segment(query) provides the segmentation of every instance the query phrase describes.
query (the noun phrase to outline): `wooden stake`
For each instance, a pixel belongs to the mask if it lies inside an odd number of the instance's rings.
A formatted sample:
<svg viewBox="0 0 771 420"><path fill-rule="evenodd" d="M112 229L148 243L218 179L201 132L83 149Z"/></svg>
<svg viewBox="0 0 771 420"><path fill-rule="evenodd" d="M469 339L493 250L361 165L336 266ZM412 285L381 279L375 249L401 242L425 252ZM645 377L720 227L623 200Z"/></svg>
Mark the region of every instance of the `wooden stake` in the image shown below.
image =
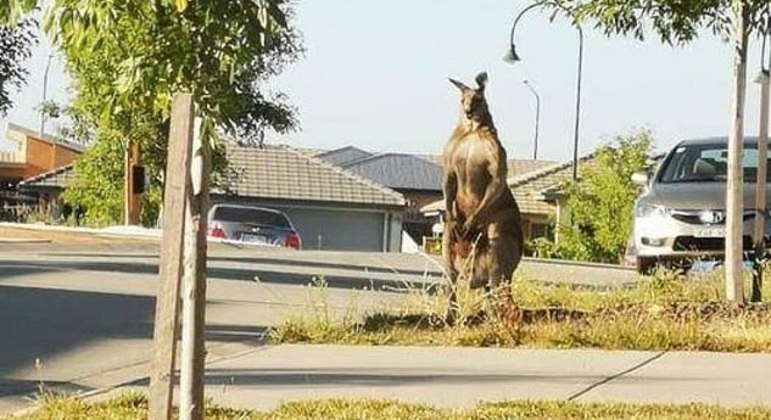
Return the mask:
<svg viewBox="0 0 771 420"><path fill-rule="evenodd" d="M191 170L192 188L188 191L185 227L184 285L182 320L182 337L179 418L183 420L203 420L205 349L205 330L206 272L208 192L208 145L202 141L199 133L195 130ZM196 119L195 128L200 127L200 121Z"/></svg>
<svg viewBox="0 0 771 420"><path fill-rule="evenodd" d="M760 123L757 153L758 164L756 184L755 205L756 210L754 232L755 259L756 263L753 278L751 298L751 302L760 302L762 298L762 272L763 268L761 263L765 253L765 232L767 207L766 202L768 141L769 121L769 97L770 89L769 70L763 69L759 77L761 88Z"/></svg>
<svg viewBox="0 0 771 420"><path fill-rule="evenodd" d="M728 145L728 172L726 206L726 238L725 242L726 296L729 301L739 304L744 303L743 286L743 174L742 166L743 144L743 126L746 88L747 50L748 33L747 28L748 14L743 0L732 0L736 19L734 30L735 43L734 50L734 65L733 96L731 112L731 122Z"/></svg>
<svg viewBox="0 0 771 420"><path fill-rule="evenodd" d="M166 420L171 418L171 414L176 347L176 339L178 335L178 310L180 282L182 275L183 236L185 215L185 204L190 188L190 170L193 121L193 103L191 94L176 94L173 99L165 182L165 186L160 266L160 279L156 306L154 340L154 354L150 377L149 402L149 420Z"/></svg>

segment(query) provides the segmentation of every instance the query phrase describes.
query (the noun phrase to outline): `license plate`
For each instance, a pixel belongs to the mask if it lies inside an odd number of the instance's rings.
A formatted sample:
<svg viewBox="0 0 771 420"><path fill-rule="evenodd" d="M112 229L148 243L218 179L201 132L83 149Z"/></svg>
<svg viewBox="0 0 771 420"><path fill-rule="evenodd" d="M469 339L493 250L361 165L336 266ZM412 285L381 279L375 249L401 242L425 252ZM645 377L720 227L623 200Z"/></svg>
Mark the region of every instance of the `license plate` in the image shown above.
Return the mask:
<svg viewBox="0 0 771 420"><path fill-rule="evenodd" d="M725 238L725 228L704 228L696 231L694 236L700 238Z"/></svg>
<svg viewBox="0 0 771 420"><path fill-rule="evenodd" d="M263 244L268 243L268 238L262 235L250 234L242 234L240 239L244 242L251 243Z"/></svg>

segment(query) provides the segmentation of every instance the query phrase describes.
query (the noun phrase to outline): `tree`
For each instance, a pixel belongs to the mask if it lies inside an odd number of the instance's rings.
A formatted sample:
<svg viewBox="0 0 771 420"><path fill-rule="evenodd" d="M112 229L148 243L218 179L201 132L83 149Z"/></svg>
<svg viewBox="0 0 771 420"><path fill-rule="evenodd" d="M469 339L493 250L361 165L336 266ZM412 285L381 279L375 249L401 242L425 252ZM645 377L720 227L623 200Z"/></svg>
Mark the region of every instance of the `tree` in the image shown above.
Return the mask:
<svg viewBox="0 0 771 420"><path fill-rule="evenodd" d="M580 182L565 184L564 189L567 198L566 205L570 213L571 223L558 225L560 242L556 250L557 255L569 259L614 263L619 262L631 233L633 206L640 189L631 182L631 174L645 168L651 152L653 143L649 131L641 131L625 136L617 137L613 143L601 147L596 151L592 164L583 168Z"/></svg>
<svg viewBox="0 0 771 420"><path fill-rule="evenodd" d="M32 19L26 19L13 26L0 24L0 116L6 115L12 105L11 95L23 85L29 73L24 66L24 62L31 57L31 47L36 39L32 30L37 25Z"/></svg>
<svg viewBox="0 0 771 420"><path fill-rule="evenodd" d="M69 133L90 133L95 144L102 143L76 165L76 181L64 197L70 205L86 204L86 222L101 224L119 222L123 182L114 182L122 178L122 154L116 152L119 145L125 152L130 142L139 142L142 152L142 161L153 180L155 202L145 203L143 219L147 224L153 220L150 215L157 213L165 165L170 101L175 91L192 92L208 128L204 133L216 151L222 149L216 138L216 127L226 134L251 142L259 142L266 128L284 132L296 127L294 112L283 95L268 96L260 89L266 79L278 73L302 54L299 38L287 19L292 11L280 0L257 2L246 0L228 2L204 1L192 3L179 10L168 2L126 1L117 5L95 1L84 8L79 1L56 0L52 6L45 26L67 57L67 70L73 78L73 87L77 94L67 113L73 122ZM88 160L101 161L94 153L106 153L112 160L110 165L91 165ZM222 174L225 165L223 153L215 154L215 169Z"/></svg>
<svg viewBox="0 0 771 420"><path fill-rule="evenodd" d="M741 162L745 100L748 38L754 31L758 34L769 34L770 9L768 0L631 0L627 1L607 0L559 0L555 3L547 0L543 4L567 11L579 23L586 20L592 20L607 34L633 35L642 40L645 26L649 26L658 33L662 41L671 44L675 43L684 44L696 38L700 29L708 28L725 39L734 39L733 76L733 96L731 102L731 125L729 133L728 172L726 207L726 295L730 301L743 302L742 256L743 226L741 210L742 204L742 179Z"/></svg>
<svg viewBox="0 0 771 420"><path fill-rule="evenodd" d="M22 16L34 9L37 4L37 0L5 0L0 3L0 25L7 25L13 28L18 23Z"/></svg>

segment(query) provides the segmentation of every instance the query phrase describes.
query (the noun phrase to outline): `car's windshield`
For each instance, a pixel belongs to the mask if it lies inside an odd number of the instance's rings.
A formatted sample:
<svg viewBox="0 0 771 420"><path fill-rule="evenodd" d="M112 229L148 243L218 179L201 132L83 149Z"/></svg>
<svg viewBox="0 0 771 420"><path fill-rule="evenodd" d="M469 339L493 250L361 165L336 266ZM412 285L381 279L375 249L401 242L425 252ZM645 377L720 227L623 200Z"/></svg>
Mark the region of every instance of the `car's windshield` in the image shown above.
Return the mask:
<svg viewBox="0 0 771 420"><path fill-rule="evenodd" d="M725 182L727 178L727 144L695 144L693 145L683 145L676 148L661 170L659 182L664 183L707 182ZM744 177L744 182L756 183L758 163L757 148L756 144L745 144L742 162ZM767 183L771 178L771 171L767 171Z"/></svg>
<svg viewBox="0 0 771 420"><path fill-rule="evenodd" d="M232 222L284 228L290 228L289 222L282 214L274 212L266 211L254 208L221 206L216 208L213 219L225 222Z"/></svg>

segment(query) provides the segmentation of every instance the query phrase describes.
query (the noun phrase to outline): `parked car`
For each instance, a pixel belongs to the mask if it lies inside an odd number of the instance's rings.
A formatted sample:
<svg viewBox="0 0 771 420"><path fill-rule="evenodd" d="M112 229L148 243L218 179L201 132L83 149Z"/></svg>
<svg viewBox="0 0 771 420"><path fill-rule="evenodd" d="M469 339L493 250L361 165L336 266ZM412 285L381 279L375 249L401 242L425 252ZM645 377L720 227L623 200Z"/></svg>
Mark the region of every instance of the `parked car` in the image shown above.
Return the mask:
<svg viewBox="0 0 771 420"><path fill-rule="evenodd" d="M210 209L208 217L208 237L247 244L274 246L301 249L301 239L289 218L282 212L272 209L250 206L227 204L216 204Z"/></svg>
<svg viewBox="0 0 771 420"><path fill-rule="evenodd" d="M653 173L643 172L634 173L632 181L645 187L635 205L632 240L628 250L635 254L637 271L648 274L657 264L689 267L693 261L707 257L721 260L724 254L727 165L727 138L712 138L681 141L668 152L659 166ZM743 160L744 186L744 250L750 253L753 248L752 232L755 215L755 194L758 163L756 139L745 139ZM766 183L767 199L766 208L771 208L771 192L768 181L771 177L767 176ZM769 238L769 223L767 223L765 237Z"/></svg>

